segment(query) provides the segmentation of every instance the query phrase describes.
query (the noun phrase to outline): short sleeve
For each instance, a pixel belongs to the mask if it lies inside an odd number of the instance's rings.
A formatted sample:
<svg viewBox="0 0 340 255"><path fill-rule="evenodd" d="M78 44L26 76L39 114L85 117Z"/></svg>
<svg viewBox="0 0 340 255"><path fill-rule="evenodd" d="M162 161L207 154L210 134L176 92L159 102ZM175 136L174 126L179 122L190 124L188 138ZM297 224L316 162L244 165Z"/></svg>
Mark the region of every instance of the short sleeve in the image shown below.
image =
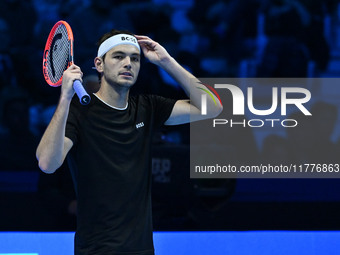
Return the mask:
<svg viewBox="0 0 340 255"><path fill-rule="evenodd" d="M165 98L160 96L154 95L151 96L151 97L154 113L154 123L156 127L160 127L162 125L167 121L171 114L174 106L177 100L173 99Z"/></svg>
<svg viewBox="0 0 340 255"><path fill-rule="evenodd" d="M72 140L72 141L74 145L77 143L78 139L78 131L79 121L77 112L77 107L73 100L70 106L70 108L67 120L65 131L65 136Z"/></svg>

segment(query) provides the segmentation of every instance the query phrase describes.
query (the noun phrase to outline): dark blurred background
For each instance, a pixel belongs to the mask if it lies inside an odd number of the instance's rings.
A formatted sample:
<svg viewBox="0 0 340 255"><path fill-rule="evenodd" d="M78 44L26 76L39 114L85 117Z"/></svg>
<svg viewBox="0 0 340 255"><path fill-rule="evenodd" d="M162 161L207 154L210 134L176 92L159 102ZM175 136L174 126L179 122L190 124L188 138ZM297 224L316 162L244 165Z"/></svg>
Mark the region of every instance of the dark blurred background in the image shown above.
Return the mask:
<svg viewBox="0 0 340 255"><path fill-rule="evenodd" d="M164 46L177 61L198 77L283 77L336 78L340 76L340 6L338 0L227 0L223 1L173 0L129 0L123 1L91 0L1 0L0 5L0 225L0 231L74 231L75 227L76 200L67 163L53 175L43 174L38 168L35 156L35 150L41 136L52 116L59 97L59 88L49 87L42 76L42 58L44 46L50 29L59 20L64 19L71 25L75 38L75 63L81 67L84 73L84 85L89 92L97 86L96 73L91 69L97 49L96 42L102 34L113 28L130 30L135 33L149 36ZM197 180L189 178L189 124L177 127L165 127L154 137L154 151L152 160L154 225L155 230L257 230L263 229L324 230L340 229L340 181L336 179L222 179ZM258 130L247 129L241 130L234 129L229 134L229 156L234 160L242 155L250 156L252 162L282 162L292 160L302 163L320 159L324 163L339 163L339 122L340 90L336 85L332 87L319 86L311 88L315 102L311 110L317 120L313 126L302 127L290 133L274 128ZM143 60L139 79L132 93L151 93L178 99L186 97L174 80L155 66ZM294 147L288 147L291 140L295 141Z"/></svg>

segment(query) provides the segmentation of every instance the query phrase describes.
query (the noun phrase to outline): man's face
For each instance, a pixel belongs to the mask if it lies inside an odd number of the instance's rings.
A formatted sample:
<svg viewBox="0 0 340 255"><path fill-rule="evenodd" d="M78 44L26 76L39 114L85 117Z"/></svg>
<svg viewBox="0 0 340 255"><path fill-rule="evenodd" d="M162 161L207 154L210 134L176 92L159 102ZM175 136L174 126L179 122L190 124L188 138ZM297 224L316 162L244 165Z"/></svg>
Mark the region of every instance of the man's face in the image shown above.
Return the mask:
<svg viewBox="0 0 340 255"><path fill-rule="evenodd" d="M109 84L115 84L122 87L131 87L136 82L138 75L140 67L140 55L139 51L136 46L130 45L124 45L118 45L106 53L104 62L103 63L103 71L104 71L102 79L104 79Z"/></svg>

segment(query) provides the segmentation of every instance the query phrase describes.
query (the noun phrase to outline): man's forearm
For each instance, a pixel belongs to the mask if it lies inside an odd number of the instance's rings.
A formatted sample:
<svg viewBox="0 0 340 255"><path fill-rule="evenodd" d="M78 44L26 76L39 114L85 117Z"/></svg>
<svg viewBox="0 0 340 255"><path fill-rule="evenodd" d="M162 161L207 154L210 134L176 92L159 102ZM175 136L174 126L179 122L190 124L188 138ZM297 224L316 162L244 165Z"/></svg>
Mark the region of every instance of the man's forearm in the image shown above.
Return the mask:
<svg viewBox="0 0 340 255"><path fill-rule="evenodd" d="M199 104L200 97L197 98L197 97L196 93L191 93L193 92L192 85L195 84L199 85L199 80L193 75L182 67L174 58L170 57L170 58L163 60L160 66L162 68L177 81L190 99L192 104L196 106L200 105Z"/></svg>
<svg viewBox="0 0 340 255"><path fill-rule="evenodd" d="M190 104L201 110L201 95L204 93L202 89L207 89L196 77L186 70L173 58L170 58L163 61L160 65L161 69L162 68L178 82L181 86L187 95L190 99ZM211 114L215 114L215 109L217 112L221 111L222 105L220 105L219 100L214 96L216 98L207 97L207 101L208 109L212 110ZM216 102L218 104L216 107Z"/></svg>
<svg viewBox="0 0 340 255"><path fill-rule="evenodd" d="M65 157L64 152L64 146L65 128L70 105L70 101L66 99L61 98L58 105L56 110L48 126L43 135L36 152L36 156L39 162L39 166L41 170L47 173L53 173L56 169L60 167Z"/></svg>

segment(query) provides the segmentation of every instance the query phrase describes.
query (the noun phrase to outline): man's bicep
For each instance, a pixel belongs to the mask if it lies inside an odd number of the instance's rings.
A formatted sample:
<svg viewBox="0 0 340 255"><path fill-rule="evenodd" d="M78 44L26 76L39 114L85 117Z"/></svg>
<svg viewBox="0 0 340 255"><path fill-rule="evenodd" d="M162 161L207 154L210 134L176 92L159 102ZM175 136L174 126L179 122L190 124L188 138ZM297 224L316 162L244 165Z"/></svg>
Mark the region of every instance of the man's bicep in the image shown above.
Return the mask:
<svg viewBox="0 0 340 255"><path fill-rule="evenodd" d="M204 116L202 116L200 110L196 107L192 105L191 105L189 100L177 100L168 119L165 123L165 125L175 125L184 124L195 121L204 119Z"/></svg>

